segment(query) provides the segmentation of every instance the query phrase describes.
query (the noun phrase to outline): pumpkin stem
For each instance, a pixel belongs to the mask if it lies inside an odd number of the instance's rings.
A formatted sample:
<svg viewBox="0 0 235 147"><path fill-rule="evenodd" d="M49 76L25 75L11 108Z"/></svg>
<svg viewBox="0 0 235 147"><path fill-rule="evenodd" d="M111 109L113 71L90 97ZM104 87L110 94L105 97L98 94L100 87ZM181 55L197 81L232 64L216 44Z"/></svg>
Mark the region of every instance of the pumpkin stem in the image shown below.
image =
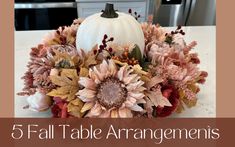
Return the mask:
<svg viewBox="0 0 235 147"><path fill-rule="evenodd" d="M114 5L109 3L106 3L105 10L101 12L103 12L101 15L101 17L108 18L117 18L118 16L119 15L115 12L114 7Z"/></svg>

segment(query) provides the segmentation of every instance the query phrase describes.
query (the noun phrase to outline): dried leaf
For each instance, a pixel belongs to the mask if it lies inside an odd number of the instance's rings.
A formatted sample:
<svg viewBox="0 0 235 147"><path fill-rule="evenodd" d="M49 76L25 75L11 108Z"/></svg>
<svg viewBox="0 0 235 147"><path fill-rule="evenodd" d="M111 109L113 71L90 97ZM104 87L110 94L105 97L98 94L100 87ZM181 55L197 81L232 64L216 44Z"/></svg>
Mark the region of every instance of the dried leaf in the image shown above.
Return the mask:
<svg viewBox="0 0 235 147"><path fill-rule="evenodd" d="M167 106L172 106L168 99L163 96L160 90L156 90L158 91L150 91L146 92L146 94L154 105L157 107L158 106L162 107Z"/></svg>
<svg viewBox="0 0 235 147"><path fill-rule="evenodd" d="M58 86L65 86L69 84L70 83L70 79L66 78L68 77L63 77L55 75L53 75L49 77L52 82L53 83Z"/></svg>
<svg viewBox="0 0 235 147"><path fill-rule="evenodd" d="M77 74L77 70L73 69L62 69L61 74L62 77L67 77L71 79L72 79L73 83L76 84L77 84L77 82L79 78Z"/></svg>
<svg viewBox="0 0 235 147"><path fill-rule="evenodd" d="M134 73L138 74L141 78L141 80L145 82L145 83L150 81L150 76L148 72L145 72L139 64L132 66L132 68L134 71Z"/></svg>
<svg viewBox="0 0 235 147"><path fill-rule="evenodd" d="M179 98L180 100L184 99L185 95L184 91L180 89L179 90Z"/></svg>
<svg viewBox="0 0 235 147"><path fill-rule="evenodd" d="M145 71L144 71L140 65L139 64L135 64L137 65L133 65L135 66L131 67L135 70L133 71L139 75L146 75L149 73Z"/></svg>
<svg viewBox="0 0 235 147"><path fill-rule="evenodd" d="M151 79L147 76L141 76L140 80L144 82L145 83L149 82Z"/></svg>
<svg viewBox="0 0 235 147"><path fill-rule="evenodd" d="M83 106L83 102L79 99L77 99L79 98L75 99L69 102L68 107L67 105L68 111L69 113L74 116L77 117L81 118L82 117L84 113L81 113L81 110Z"/></svg>
<svg viewBox="0 0 235 147"><path fill-rule="evenodd" d="M129 65L125 62L120 62L122 61L111 59L113 60L115 64L122 66L127 66Z"/></svg>
<svg viewBox="0 0 235 147"><path fill-rule="evenodd" d="M75 94L77 93L79 88L78 83L78 81L79 77L78 77L76 69L62 69L61 74L60 76L56 75L50 76L51 82L60 87L54 89L46 95L49 95L47 96L61 97L63 99L67 99L65 100L70 101L74 99L75 98Z"/></svg>
<svg viewBox="0 0 235 147"><path fill-rule="evenodd" d="M179 104L176 109L176 113L180 113L184 111L184 107L182 101L179 101Z"/></svg>
<svg viewBox="0 0 235 147"><path fill-rule="evenodd" d="M94 105L94 103L90 102L91 103L88 102L84 104L81 110L81 112L86 112L86 111L91 109Z"/></svg>
<svg viewBox="0 0 235 147"><path fill-rule="evenodd" d="M54 60L59 60L60 58L69 59L70 57L68 53L66 52L61 52L55 49L53 49L54 54L55 52Z"/></svg>
<svg viewBox="0 0 235 147"><path fill-rule="evenodd" d="M79 76L82 77L87 77L89 73L89 70L86 68L81 68L80 71Z"/></svg>
<svg viewBox="0 0 235 147"><path fill-rule="evenodd" d="M196 84L188 84L188 86L187 86L193 93L197 93L198 88Z"/></svg>
<svg viewBox="0 0 235 147"><path fill-rule="evenodd" d="M194 107L197 103L197 98L191 99L190 100L186 98L184 98L183 101L185 103L188 108Z"/></svg>
<svg viewBox="0 0 235 147"><path fill-rule="evenodd" d="M146 82L146 87L149 89L158 84L164 81L163 80L163 79L158 76L154 76L156 77L151 78L149 82Z"/></svg>
<svg viewBox="0 0 235 147"><path fill-rule="evenodd" d="M98 49L98 45L95 45L92 49L92 50L88 52L85 56L84 60L84 64L83 67L88 68L92 65L96 65L97 64L96 55L98 54L95 54L95 49L97 53Z"/></svg>
<svg viewBox="0 0 235 147"><path fill-rule="evenodd" d="M77 106L83 106L83 102L79 99L78 98L73 100L70 102L70 103Z"/></svg>
<svg viewBox="0 0 235 147"><path fill-rule="evenodd" d="M68 54L68 52L61 52L57 50L54 49L53 52L55 53L55 57L54 55L53 58L55 62L55 66L59 68L75 68L78 64L80 60L79 56L75 55L72 55L74 56Z"/></svg>

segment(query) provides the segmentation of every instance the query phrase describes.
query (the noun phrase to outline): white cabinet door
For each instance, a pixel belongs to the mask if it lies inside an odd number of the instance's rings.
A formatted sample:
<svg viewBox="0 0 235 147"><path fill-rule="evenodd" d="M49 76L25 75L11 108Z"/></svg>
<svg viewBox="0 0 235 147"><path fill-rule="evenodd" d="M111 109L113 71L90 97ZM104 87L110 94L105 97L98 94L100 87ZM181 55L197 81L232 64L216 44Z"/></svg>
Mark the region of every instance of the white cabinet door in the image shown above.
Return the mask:
<svg viewBox="0 0 235 147"><path fill-rule="evenodd" d="M114 5L115 9L121 12L129 13L127 12L129 11L127 10L132 9L132 12L137 12L141 17L140 16L139 21L145 21L147 17L147 2L148 1L144 0L141 2L114 2ZM105 2L95 2L97 3L91 2L87 3L85 2L79 3L78 1L77 5L78 13L78 17L82 18L86 18L86 17L95 13L100 12L105 8Z"/></svg>
<svg viewBox="0 0 235 147"><path fill-rule="evenodd" d="M145 1L141 2L120 2L116 3L118 11L123 12L129 13L127 12L129 11L127 10L132 9L133 14L135 12L137 12L138 15L140 15L139 21L145 21L145 20L147 16L147 2Z"/></svg>
<svg viewBox="0 0 235 147"><path fill-rule="evenodd" d="M77 3L78 17L82 18L86 18L88 16L98 12L101 12L102 9L103 11L105 3L99 2L96 3Z"/></svg>

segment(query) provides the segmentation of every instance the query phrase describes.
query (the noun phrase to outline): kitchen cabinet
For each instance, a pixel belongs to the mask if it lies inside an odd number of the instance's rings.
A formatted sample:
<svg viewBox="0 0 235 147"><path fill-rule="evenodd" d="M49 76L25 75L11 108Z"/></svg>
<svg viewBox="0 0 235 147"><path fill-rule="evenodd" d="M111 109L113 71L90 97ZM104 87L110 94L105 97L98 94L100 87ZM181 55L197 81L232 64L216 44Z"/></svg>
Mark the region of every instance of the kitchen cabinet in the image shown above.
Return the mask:
<svg viewBox="0 0 235 147"><path fill-rule="evenodd" d="M141 21L142 22L147 20L149 4L149 0L77 0L77 5L78 17L82 18L86 18L86 17L95 13L100 12L105 8L105 4L109 2L114 4L114 8L119 11L122 12L128 13L128 9L132 9L132 12L138 12L136 13L140 15L139 21Z"/></svg>

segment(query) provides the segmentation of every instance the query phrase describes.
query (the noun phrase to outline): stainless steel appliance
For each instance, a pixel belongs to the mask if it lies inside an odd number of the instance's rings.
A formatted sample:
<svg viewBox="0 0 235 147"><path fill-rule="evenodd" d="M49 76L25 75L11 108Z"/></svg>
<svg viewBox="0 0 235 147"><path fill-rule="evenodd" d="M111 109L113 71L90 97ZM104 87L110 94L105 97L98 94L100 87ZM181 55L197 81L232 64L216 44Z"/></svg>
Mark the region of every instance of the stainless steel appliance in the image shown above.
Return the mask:
<svg viewBox="0 0 235 147"><path fill-rule="evenodd" d="M150 10L149 14L154 14L154 23L159 23L163 26L172 26L183 25L187 26L188 25L192 26L197 25L215 25L216 20L216 0L149 0L151 1Z"/></svg>
<svg viewBox="0 0 235 147"><path fill-rule="evenodd" d="M18 30L44 30L55 29L59 27L60 26L66 25L70 25L77 16L77 11L76 4L75 0L15 0L15 29Z"/></svg>

